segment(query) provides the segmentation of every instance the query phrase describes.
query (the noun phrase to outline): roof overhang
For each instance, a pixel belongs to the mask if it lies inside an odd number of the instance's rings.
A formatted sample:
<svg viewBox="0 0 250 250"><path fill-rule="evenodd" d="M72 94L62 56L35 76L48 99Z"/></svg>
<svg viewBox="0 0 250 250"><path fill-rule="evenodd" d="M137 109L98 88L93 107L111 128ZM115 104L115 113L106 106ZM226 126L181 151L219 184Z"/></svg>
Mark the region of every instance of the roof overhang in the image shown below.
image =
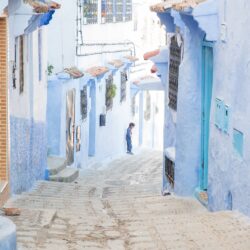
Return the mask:
<svg viewBox="0 0 250 250"><path fill-rule="evenodd" d="M54 14L57 9L60 9L61 5L53 1L48 1L50 2L46 3L42 0L38 1L30 0L26 0L26 5L29 5L31 9L32 7L33 9L33 14L35 11L35 14L29 19L27 28L26 28L24 32L27 34L32 32L38 28L49 24L52 19ZM40 3L41 7L39 9L39 5Z"/></svg>
<svg viewBox="0 0 250 250"><path fill-rule="evenodd" d="M151 7L151 10L156 12L160 19L162 23L166 26L167 32L175 32L176 26L180 28L183 32L184 28L183 23L184 23L188 26L190 22L187 22L187 16L192 21L197 22L199 27L201 31L205 32L206 36L206 40L211 41L217 41L219 37L219 31L218 8L218 1L216 0L165 0L164 3L160 9L154 8ZM182 18L185 16L186 18Z"/></svg>

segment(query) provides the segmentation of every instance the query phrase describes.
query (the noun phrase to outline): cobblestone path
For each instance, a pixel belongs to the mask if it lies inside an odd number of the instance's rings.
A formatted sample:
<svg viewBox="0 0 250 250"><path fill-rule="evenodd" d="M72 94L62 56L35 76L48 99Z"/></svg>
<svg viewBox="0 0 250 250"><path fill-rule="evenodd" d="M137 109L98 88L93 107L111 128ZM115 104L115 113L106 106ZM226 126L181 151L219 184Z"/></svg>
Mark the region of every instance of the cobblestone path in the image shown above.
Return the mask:
<svg viewBox="0 0 250 250"><path fill-rule="evenodd" d="M161 152L146 151L134 156L125 156L106 165L94 166L92 170L85 171L75 183L38 182L32 191L8 200L7 207L19 207L22 211L21 216L10 218L17 224L18 250L24 250L28 249L37 250L47 249L54 250L111 249L118 250L122 249L131 250L141 249L152 250L156 249L191 250L202 249L217 250L250 250L250 224L248 219L236 213L226 212L210 213L194 199L185 199L172 196L162 197L160 193L161 171Z"/></svg>

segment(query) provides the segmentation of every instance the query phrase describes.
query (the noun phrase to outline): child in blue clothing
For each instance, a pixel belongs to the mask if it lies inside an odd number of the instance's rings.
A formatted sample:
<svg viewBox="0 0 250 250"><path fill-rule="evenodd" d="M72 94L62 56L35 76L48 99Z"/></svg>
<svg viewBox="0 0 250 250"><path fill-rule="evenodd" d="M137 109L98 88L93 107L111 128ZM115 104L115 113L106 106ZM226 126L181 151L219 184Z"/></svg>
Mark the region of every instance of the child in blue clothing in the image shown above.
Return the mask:
<svg viewBox="0 0 250 250"><path fill-rule="evenodd" d="M133 154L132 151L132 130L135 126L135 125L134 123L130 123L128 128L127 129L126 137L127 145L127 153L129 154Z"/></svg>

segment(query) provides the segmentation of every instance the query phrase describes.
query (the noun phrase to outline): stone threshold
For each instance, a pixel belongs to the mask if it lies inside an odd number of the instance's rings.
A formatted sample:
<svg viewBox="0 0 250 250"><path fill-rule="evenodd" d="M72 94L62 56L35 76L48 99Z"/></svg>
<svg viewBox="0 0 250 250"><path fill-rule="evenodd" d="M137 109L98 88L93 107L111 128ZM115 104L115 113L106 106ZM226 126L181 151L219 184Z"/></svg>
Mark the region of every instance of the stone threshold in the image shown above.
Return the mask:
<svg viewBox="0 0 250 250"><path fill-rule="evenodd" d="M200 203L207 208L208 206L208 196L207 191L202 190L199 188L198 187L195 191L195 196Z"/></svg>

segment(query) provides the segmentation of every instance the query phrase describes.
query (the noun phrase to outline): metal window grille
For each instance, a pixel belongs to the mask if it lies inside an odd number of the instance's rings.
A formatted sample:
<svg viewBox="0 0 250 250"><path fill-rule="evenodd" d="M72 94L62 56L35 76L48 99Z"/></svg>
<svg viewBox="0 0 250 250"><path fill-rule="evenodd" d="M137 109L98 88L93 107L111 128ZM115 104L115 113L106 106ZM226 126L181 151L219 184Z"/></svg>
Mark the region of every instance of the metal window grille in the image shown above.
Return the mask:
<svg viewBox="0 0 250 250"><path fill-rule="evenodd" d="M125 3L125 21L129 21L132 20L132 0L126 0Z"/></svg>
<svg viewBox="0 0 250 250"><path fill-rule="evenodd" d="M94 24L98 22L98 0L83 0L83 24Z"/></svg>
<svg viewBox="0 0 250 250"><path fill-rule="evenodd" d="M80 103L81 107L79 108L81 108L81 112L82 120L85 120L87 117L87 111L88 113L87 108L88 108L87 91L87 86L84 86L83 89L82 89L80 94L81 98Z"/></svg>
<svg viewBox="0 0 250 250"><path fill-rule="evenodd" d="M121 73L121 98L120 100L121 102L126 101L126 89L127 75L126 71L122 72Z"/></svg>
<svg viewBox="0 0 250 250"><path fill-rule="evenodd" d="M147 91L146 98L146 110L144 112L144 119L147 121L149 121L151 117L151 97L149 91Z"/></svg>
<svg viewBox="0 0 250 250"><path fill-rule="evenodd" d="M19 38L19 85L20 83L19 88L20 86L19 90L20 94L23 93L24 89L24 35L21 35Z"/></svg>
<svg viewBox="0 0 250 250"><path fill-rule="evenodd" d="M76 152L79 152L81 148L81 127L79 126L77 126L76 131Z"/></svg>
<svg viewBox="0 0 250 250"><path fill-rule="evenodd" d="M166 177L171 185L173 186L171 187L174 187L175 167L175 163L166 157L165 158L165 173Z"/></svg>
<svg viewBox="0 0 250 250"><path fill-rule="evenodd" d="M40 28L38 31L38 57L39 73L39 81L43 80L42 79L42 31Z"/></svg>
<svg viewBox="0 0 250 250"><path fill-rule="evenodd" d="M170 51L170 57L169 76L169 107L173 109L173 110L177 110L177 106L178 88L179 66L180 66L181 60L181 46L178 46L177 40L175 36L171 38Z"/></svg>
<svg viewBox="0 0 250 250"><path fill-rule="evenodd" d="M116 11L115 15L116 19L116 22L122 22L123 20L123 5L124 7L123 3L123 0L116 0Z"/></svg>
<svg viewBox="0 0 250 250"><path fill-rule="evenodd" d="M114 18L114 1L112 0L102 0L102 20L106 20L104 22L110 23L113 22Z"/></svg>
<svg viewBox="0 0 250 250"><path fill-rule="evenodd" d="M16 73L17 63L18 47L18 37L15 38L15 42L14 57L14 61L12 69L12 80L13 88L16 89L16 84L17 78Z"/></svg>
<svg viewBox="0 0 250 250"><path fill-rule="evenodd" d="M112 109L113 105L113 99L110 95L110 91L113 86L113 77L111 74L108 78L107 80L106 78L106 93L105 98L106 96L105 100L106 99L105 103L106 105L106 110L108 110Z"/></svg>

